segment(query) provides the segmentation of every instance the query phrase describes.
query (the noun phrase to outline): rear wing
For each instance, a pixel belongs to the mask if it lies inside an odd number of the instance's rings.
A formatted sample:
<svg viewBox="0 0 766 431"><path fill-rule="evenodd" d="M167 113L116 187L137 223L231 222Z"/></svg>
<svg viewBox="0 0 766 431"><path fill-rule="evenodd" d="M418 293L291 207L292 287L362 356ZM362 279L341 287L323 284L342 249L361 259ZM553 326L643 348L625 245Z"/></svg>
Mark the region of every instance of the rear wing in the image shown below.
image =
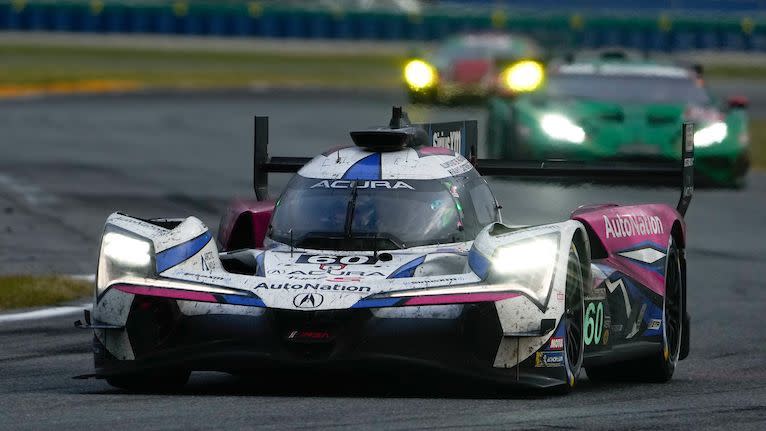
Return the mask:
<svg viewBox="0 0 766 431"><path fill-rule="evenodd" d="M580 183L598 182L626 184L640 186L680 186L681 194L676 208L681 215L685 214L692 199L694 160L693 124L687 123L682 124L682 133L681 158L680 162L625 162L611 161L583 162L560 160L534 161L513 161L497 159L478 159L478 123L474 120L453 122L416 124L426 132L429 141L425 145L449 148L461 154L473 163L479 173L485 176L499 176L519 178L541 178ZM255 194L260 201L268 198L268 173L295 173L312 158L308 157L271 157L268 153L268 117L256 116L254 120L254 146L253 179Z"/></svg>

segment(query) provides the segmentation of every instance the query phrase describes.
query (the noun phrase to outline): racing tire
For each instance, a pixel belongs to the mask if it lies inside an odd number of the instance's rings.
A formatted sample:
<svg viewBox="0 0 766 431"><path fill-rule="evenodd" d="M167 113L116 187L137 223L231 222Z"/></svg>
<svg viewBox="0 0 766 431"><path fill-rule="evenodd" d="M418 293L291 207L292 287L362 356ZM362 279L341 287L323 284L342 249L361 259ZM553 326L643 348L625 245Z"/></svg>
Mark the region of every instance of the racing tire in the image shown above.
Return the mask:
<svg viewBox="0 0 766 431"><path fill-rule="evenodd" d="M663 311L662 342L656 353L637 359L610 365L586 368L587 377L593 381L623 380L662 383L669 381L672 377L681 353L684 338L685 324L688 320L683 314L683 279L680 252L671 236L668 247L665 276L665 294L663 300Z"/></svg>
<svg viewBox="0 0 766 431"><path fill-rule="evenodd" d="M115 375L106 377L107 383L114 387L134 392L168 392L181 389L188 382L191 372L187 370L165 370L145 373L136 373Z"/></svg>
<svg viewBox="0 0 766 431"><path fill-rule="evenodd" d="M570 248L567 270L565 293L565 311L563 316L565 328L564 356L567 382L557 389L557 393L564 394L571 392L578 380L584 357L584 293L585 277L577 248L573 243Z"/></svg>

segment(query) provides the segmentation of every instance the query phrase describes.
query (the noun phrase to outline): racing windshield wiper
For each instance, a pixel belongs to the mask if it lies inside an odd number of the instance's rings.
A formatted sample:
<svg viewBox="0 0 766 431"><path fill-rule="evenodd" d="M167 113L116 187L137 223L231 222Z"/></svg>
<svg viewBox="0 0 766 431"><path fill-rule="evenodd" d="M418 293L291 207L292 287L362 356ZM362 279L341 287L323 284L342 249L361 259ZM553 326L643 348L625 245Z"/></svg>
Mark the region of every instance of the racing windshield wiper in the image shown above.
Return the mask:
<svg viewBox="0 0 766 431"><path fill-rule="evenodd" d="M347 211L344 230L346 238L350 239L352 235L351 229L352 229L353 220L358 193L357 186L358 182L355 180L353 183L351 194L347 207Z"/></svg>

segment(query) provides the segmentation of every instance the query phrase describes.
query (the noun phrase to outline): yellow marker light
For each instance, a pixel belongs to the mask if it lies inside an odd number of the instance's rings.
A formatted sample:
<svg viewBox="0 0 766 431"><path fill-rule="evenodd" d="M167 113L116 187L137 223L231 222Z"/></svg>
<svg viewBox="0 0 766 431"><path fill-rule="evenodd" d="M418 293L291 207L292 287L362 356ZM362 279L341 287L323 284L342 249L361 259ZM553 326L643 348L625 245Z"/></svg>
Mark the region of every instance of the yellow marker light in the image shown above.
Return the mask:
<svg viewBox="0 0 766 431"><path fill-rule="evenodd" d="M408 85L413 89L418 90L430 87L435 82L436 76L434 68L424 61L415 59L409 62L404 69L404 78Z"/></svg>
<svg viewBox="0 0 766 431"><path fill-rule="evenodd" d="M527 92L535 90L542 84L544 77L544 70L542 65L535 61L525 60L514 64L505 70L504 74L503 81L508 88L515 92Z"/></svg>

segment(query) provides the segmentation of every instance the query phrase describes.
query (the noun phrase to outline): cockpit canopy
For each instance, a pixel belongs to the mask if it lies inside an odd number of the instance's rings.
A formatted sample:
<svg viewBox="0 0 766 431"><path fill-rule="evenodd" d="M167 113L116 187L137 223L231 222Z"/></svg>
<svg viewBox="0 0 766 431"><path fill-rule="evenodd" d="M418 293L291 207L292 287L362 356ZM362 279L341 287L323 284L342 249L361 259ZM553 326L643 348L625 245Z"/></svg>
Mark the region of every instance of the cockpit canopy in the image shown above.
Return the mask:
<svg viewBox="0 0 766 431"><path fill-rule="evenodd" d="M298 174L293 178L277 202L268 235L270 240L303 248L358 251L391 250L420 246L453 243L472 240L485 225L499 220L497 204L485 180L472 170L460 176L437 179L359 180L307 178Z"/></svg>

